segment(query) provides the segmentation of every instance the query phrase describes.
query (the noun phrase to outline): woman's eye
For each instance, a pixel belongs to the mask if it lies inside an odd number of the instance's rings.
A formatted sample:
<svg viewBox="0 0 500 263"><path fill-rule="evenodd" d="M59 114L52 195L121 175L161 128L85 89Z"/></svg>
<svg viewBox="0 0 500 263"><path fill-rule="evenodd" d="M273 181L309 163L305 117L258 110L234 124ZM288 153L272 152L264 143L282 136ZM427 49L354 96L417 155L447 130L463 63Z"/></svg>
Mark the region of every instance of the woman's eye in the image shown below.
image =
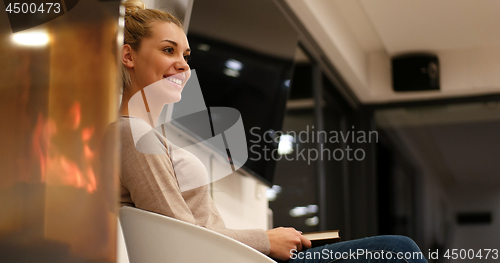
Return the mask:
<svg viewBox="0 0 500 263"><path fill-rule="evenodd" d="M174 49L171 47L167 47L163 49L165 50L164 51L168 53L173 53Z"/></svg>
<svg viewBox="0 0 500 263"><path fill-rule="evenodd" d="M184 59L187 63L190 59L192 57L189 55L184 55Z"/></svg>

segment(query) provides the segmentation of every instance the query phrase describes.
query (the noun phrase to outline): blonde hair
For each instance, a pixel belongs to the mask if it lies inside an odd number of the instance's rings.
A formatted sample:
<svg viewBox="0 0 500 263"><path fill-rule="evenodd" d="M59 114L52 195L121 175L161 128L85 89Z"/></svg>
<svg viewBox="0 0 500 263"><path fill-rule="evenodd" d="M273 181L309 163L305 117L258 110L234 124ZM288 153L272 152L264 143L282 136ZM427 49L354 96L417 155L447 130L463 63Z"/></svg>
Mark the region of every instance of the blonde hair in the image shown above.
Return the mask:
<svg viewBox="0 0 500 263"><path fill-rule="evenodd" d="M133 50L138 51L140 47L142 39L149 37L152 35L151 29L153 22L162 21L173 23L182 29L183 27L181 22L176 17L169 13L158 9L147 9L144 3L140 0L128 0L123 3L125 10L124 44L128 44ZM122 74L123 89L125 89L131 85L131 79L127 68L122 64Z"/></svg>

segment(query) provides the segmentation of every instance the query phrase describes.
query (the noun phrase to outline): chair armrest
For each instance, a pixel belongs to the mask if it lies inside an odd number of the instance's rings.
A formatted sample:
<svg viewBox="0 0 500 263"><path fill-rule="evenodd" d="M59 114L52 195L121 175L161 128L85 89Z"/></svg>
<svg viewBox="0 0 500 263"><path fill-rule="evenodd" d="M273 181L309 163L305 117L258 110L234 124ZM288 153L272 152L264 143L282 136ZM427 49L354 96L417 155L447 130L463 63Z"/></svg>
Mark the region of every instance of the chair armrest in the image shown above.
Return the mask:
<svg viewBox="0 0 500 263"><path fill-rule="evenodd" d="M158 214L131 207L120 207L120 219L130 262L135 263L176 262L209 262L270 263L275 262L268 257L256 250L242 243L223 235L205 228L188 223Z"/></svg>

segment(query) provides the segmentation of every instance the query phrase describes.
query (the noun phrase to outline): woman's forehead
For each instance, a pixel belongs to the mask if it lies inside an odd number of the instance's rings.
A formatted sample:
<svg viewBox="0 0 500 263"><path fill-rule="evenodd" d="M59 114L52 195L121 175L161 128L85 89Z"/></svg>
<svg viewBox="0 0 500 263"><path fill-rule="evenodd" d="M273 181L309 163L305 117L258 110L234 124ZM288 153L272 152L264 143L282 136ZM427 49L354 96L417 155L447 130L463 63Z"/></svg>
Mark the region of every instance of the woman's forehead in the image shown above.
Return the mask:
<svg viewBox="0 0 500 263"><path fill-rule="evenodd" d="M167 22L158 22L154 23L151 29L153 34L152 33L152 38L155 42L172 41L176 43L181 47L189 48L186 36L184 32L180 27L173 23Z"/></svg>

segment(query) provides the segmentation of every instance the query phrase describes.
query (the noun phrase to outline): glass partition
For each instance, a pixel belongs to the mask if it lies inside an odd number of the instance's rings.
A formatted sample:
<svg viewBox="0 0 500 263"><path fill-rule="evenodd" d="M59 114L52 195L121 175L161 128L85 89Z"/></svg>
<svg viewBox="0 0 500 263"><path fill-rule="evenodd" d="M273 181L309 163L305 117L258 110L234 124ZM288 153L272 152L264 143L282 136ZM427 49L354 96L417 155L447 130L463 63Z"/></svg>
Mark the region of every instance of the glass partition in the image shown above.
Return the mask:
<svg viewBox="0 0 500 263"><path fill-rule="evenodd" d="M79 1L61 6L57 18L48 19L48 6L44 6L45 14L20 17L0 11L0 65L1 69L0 100L0 117L3 122L0 129L0 201L2 211L0 215L0 255L2 262L116 262L117 184L117 153L115 132L106 132L108 124L116 119L119 78L117 64L119 25L119 1L95 1ZM37 26L16 31L15 25L24 24L26 18L28 22L39 21Z"/></svg>

